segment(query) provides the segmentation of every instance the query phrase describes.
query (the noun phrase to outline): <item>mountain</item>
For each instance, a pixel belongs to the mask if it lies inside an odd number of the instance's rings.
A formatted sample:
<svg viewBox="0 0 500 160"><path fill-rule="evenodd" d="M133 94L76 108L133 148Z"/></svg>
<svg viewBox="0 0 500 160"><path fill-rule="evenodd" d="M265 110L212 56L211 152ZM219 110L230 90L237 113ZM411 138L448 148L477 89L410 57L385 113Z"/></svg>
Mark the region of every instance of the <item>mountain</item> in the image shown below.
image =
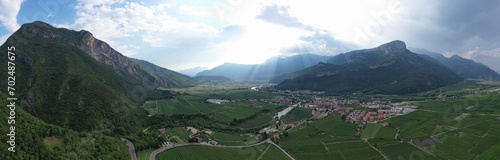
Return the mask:
<svg viewBox="0 0 500 160"><path fill-rule="evenodd" d="M159 67L147 62L128 58L119 53L106 43L96 38L88 31L77 31L60 28L55 28L44 22L37 21L32 23L24 24L0 47L5 52L9 46L14 46L16 54L16 93L20 104L26 111L48 123L79 131L107 130L111 131L124 129L129 132L138 131L147 113L138 107L148 97L147 93L159 87L184 87L193 85L195 80L187 76ZM7 63L7 56L1 56L0 61L3 65ZM1 74L0 78L6 79L7 74ZM1 87L6 88L7 83L0 83Z"/></svg>
<svg viewBox="0 0 500 160"><path fill-rule="evenodd" d="M209 68L203 67L198 67L200 66L188 69L182 70L178 70L178 72L192 77L196 76L196 74L205 70L209 70Z"/></svg>
<svg viewBox="0 0 500 160"><path fill-rule="evenodd" d="M484 79L500 79L500 75L496 72L491 69L487 66L473 61L473 60L466 59L461 57L457 55L455 55L449 58L446 57L441 54L433 52L423 49L414 49L412 48L411 50L416 53L426 55L431 57L435 59L449 68L457 74L463 78Z"/></svg>
<svg viewBox="0 0 500 160"><path fill-rule="evenodd" d="M303 54L299 55L284 57L274 57L269 59L263 63L254 65L242 64L226 63L220 66L218 66L210 70L202 71L195 76L224 76L237 81L268 81L273 78L282 75L306 68L314 65L320 62L327 60L330 56L325 56L310 54Z"/></svg>
<svg viewBox="0 0 500 160"><path fill-rule="evenodd" d="M355 92L389 94L398 94L411 93L429 90L456 83L462 79L448 68L435 60L427 60L408 50L405 43L401 41L392 41L376 48L353 51L335 56L323 63L289 74L273 79L272 82L279 83L276 88L286 90L307 90L324 91L332 93L350 93Z"/></svg>
<svg viewBox="0 0 500 160"><path fill-rule="evenodd" d="M488 66L492 69L496 71L498 73L500 73L500 63L497 62L500 62L500 49L497 49L492 51L478 52L474 52L466 54L462 54L462 56Z"/></svg>
<svg viewBox="0 0 500 160"><path fill-rule="evenodd" d="M207 81L222 82L227 82L232 81L232 80L226 77L222 76L199 76L197 77L193 77L196 79L200 81Z"/></svg>

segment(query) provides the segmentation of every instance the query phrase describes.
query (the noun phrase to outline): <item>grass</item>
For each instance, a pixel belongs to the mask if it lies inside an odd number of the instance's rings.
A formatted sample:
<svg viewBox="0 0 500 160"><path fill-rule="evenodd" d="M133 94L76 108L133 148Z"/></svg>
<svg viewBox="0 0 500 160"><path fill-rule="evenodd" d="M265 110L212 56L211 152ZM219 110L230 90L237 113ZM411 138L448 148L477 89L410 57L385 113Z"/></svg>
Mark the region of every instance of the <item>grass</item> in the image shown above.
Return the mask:
<svg viewBox="0 0 500 160"><path fill-rule="evenodd" d="M167 150L157 155L156 159L159 160L167 160L165 159L172 160L224 160L247 159L257 159L265 150L269 144L262 144L257 146L245 148L223 148L203 146L187 146L179 147Z"/></svg>
<svg viewBox="0 0 500 160"><path fill-rule="evenodd" d="M287 114L284 117L280 118L286 122L292 122L301 120L311 118L311 109L305 108L295 108Z"/></svg>
<svg viewBox="0 0 500 160"><path fill-rule="evenodd" d="M149 158L150 154L155 150L153 149L148 149L144 150L137 152L137 156L138 160L149 160Z"/></svg>
<svg viewBox="0 0 500 160"><path fill-rule="evenodd" d="M189 135L193 134L192 133L185 130L183 129L185 128L178 128L180 127L176 128L168 129L165 131L165 133L170 135L171 136L178 136L183 142L187 142L188 138L189 140Z"/></svg>
<svg viewBox="0 0 500 160"><path fill-rule="evenodd" d="M214 133L211 137L215 140L219 142L219 144L224 145L240 145L245 144L254 138L252 138L246 135L242 135L238 133L230 133L218 132L214 132Z"/></svg>
<svg viewBox="0 0 500 160"><path fill-rule="evenodd" d="M249 120L245 121L236 127L246 128L244 129L251 128L260 127L265 126L271 123L274 116L268 113L266 114L258 114L256 117Z"/></svg>
<svg viewBox="0 0 500 160"><path fill-rule="evenodd" d="M395 129L391 127L381 127L378 131L374 138L387 139L395 139L395 137L398 131Z"/></svg>
<svg viewBox="0 0 500 160"><path fill-rule="evenodd" d="M332 157L332 159L382 159L383 157L382 155L372 148L365 142L359 141L360 142L347 143L343 143L327 145L329 152L338 152L340 156L341 157Z"/></svg>
<svg viewBox="0 0 500 160"><path fill-rule="evenodd" d="M362 138L366 138L371 139L376 137L377 133L382 126L379 124L374 124L370 123L366 125L362 132L361 137Z"/></svg>
<svg viewBox="0 0 500 160"><path fill-rule="evenodd" d="M345 122L341 120L340 116L328 116L328 117L310 122L306 122L300 127L290 130L289 136L279 140L279 144L295 158L300 159L310 159L312 156L316 159L332 159L332 157L341 157L342 152L337 152L331 151L327 145L338 142L343 142L355 140L360 140L355 136L357 125Z"/></svg>
<svg viewBox="0 0 500 160"><path fill-rule="evenodd" d="M432 156L430 155L416 147L410 144L406 143L395 143L397 144L393 144L379 147L385 155L389 157L391 159L426 159Z"/></svg>
<svg viewBox="0 0 500 160"><path fill-rule="evenodd" d="M45 137L43 140L43 144L49 148L52 149L57 146L61 146L64 140L65 139L60 139L54 136L50 136L52 137Z"/></svg>
<svg viewBox="0 0 500 160"><path fill-rule="evenodd" d="M263 153L261 158L259 159L262 160L288 160L289 158L278 148L273 145L269 145L267 150Z"/></svg>

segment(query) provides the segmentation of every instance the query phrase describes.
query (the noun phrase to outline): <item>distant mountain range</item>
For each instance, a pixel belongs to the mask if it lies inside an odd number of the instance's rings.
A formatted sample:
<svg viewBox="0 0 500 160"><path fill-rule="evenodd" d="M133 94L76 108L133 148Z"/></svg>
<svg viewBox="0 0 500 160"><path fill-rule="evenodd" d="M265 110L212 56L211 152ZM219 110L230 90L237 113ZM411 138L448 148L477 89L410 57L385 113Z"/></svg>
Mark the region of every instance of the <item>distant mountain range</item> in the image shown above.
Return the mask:
<svg viewBox="0 0 500 160"><path fill-rule="evenodd" d="M475 62L472 60L463 58L457 55L453 55L452 57L448 58L439 53L431 52L427 50L423 49L413 49L413 48L409 49L416 53L421 54L427 55L433 58L448 67L458 75L464 78L479 79L496 80L500 79L500 75L496 72L485 65Z"/></svg>
<svg viewBox="0 0 500 160"><path fill-rule="evenodd" d="M320 62L322 62L331 57L327 56L323 56L311 54L301 54L303 55L298 55L286 57L274 57L269 59L261 64L250 65L246 64L225 63L210 70L205 70L195 75L198 76L224 76L236 81L258 81L265 82L271 80L272 78L296 71L315 65Z"/></svg>
<svg viewBox="0 0 500 160"><path fill-rule="evenodd" d="M195 77L197 73L207 70L209 70L209 68L203 67L197 66L199 67L196 67L188 69L181 70L177 70L177 72L193 77Z"/></svg>
<svg viewBox="0 0 500 160"><path fill-rule="evenodd" d="M467 54L462 54L462 56L480 63L484 64L488 66L492 69L496 71L498 73L500 73L500 51L498 48L497 50L486 52L479 52Z"/></svg>
<svg viewBox="0 0 500 160"><path fill-rule="evenodd" d="M183 87L194 86L196 80L168 69L162 68L148 62L129 58L119 53L106 43L96 38L88 31L77 31L60 28L55 28L44 22L37 21L32 23L24 24L2 45L0 49L6 51L8 46L15 46L17 55L16 64L16 92L21 104L27 111L46 122L79 131L106 130L113 130L121 128L131 132L139 130L146 113L137 107L147 98L147 93L159 87ZM0 64L6 64L8 56L1 56ZM1 74L0 79L6 79L6 74ZM6 88L6 83L0 83L1 88Z"/></svg>
<svg viewBox="0 0 500 160"><path fill-rule="evenodd" d="M382 45L376 48L353 51L335 56L326 61L328 63L321 63L305 69L273 79L272 82L279 83L276 88L286 90L309 90L324 91L332 93L345 93L360 92L364 93L397 94L412 93L429 90L456 83L462 79L450 69L432 58L428 59L414 53L408 50L405 43L401 41L394 41Z"/></svg>
<svg viewBox="0 0 500 160"><path fill-rule="evenodd" d="M228 82L232 81L232 80L224 76L198 76L193 78L202 82Z"/></svg>

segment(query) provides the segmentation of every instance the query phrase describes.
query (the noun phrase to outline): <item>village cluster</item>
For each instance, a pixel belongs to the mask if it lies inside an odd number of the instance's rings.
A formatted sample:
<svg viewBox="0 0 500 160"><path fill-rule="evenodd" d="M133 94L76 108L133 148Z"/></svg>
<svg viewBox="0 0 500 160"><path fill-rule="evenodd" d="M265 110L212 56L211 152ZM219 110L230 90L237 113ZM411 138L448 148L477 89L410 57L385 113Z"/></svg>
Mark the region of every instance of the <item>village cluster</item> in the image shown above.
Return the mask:
<svg viewBox="0 0 500 160"><path fill-rule="evenodd" d="M336 97L322 98L314 98L306 100L293 98L285 98L262 99L223 100L221 99L207 99L206 102L221 105L232 102L239 102L244 101L256 103L267 103L284 106L290 106L282 111L276 114L275 118L278 122L276 124L262 129L260 133L269 133L271 138L279 138L279 132L287 130L303 123L307 120L304 119L291 122L286 122L279 117L281 117L289 112L294 108L306 108L311 109L311 119L320 119L330 115L342 116L343 119L348 123L359 124L358 130L364 129L365 125L369 123L382 123L383 127L389 125L388 123L382 121L388 118L407 114L416 110L416 106L412 106L409 102L392 103L388 101L372 100L374 101L364 101L353 99L337 99ZM192 142L203 143L214 145L218 145L218 142L202 135L211 135L214 133L209 130L200 131L192 127L186 127L185 130L191 132L189 138ZM260 140L262 135L258 134L253 137ZM166 142L163 146L169 146Z"/></svg>

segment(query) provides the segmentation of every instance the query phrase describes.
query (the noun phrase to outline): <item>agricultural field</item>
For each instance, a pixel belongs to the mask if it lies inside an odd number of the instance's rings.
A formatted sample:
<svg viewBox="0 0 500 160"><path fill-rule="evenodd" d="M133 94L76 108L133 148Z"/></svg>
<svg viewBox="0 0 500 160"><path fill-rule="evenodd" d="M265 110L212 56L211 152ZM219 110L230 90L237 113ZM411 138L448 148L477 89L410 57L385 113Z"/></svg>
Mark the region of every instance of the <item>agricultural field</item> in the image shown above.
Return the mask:
<svg viewBox="0 0 500 160"><path fill-rule="evenodd" d="M295 108L287 114L285 116L281 117L281 121L282 120L287 123L291 122L298 121L306 119L311 118L312 114L312 110L307 108Z"/></svg>
<svg viewBox="0 0 500 160"><path fill-rule="evenodd" d="M165 133L169 135L171 137L173 137L177 139L179 139L175 141L181 140L181 142L187 142L189 138L189 134L190 136L192 133L187 131L183 128L177 127L178 128L166 129ZM175 137L176 136L178 137Z"/></svg>
<svg viewBox="0 0 500 160"><path fill-rule="evenodd" d="M500 141L500 94L487 92L489 87L478 84L461 84L444 89L440 96L462 96L458 97L412 103L417 106L417 110L408 114L383 120L390 126L383 126L379 123L368 123L363 130L357 131L358 125L342 121L341 116L331 115L319 120L310 119L311 109L296 108L281 118L285 123L302 120L306 120L304 123L280 134L281 138L276 141L280 146L296 159L345 159L384 159L384 155L389 159L499 159ZM233 102L221 105L202 103L208 97L212 98L231 99L231 98L221 98L235 92L252 97L259 97L247 88L234 87L230 92L215 91L179 96L175 99L152 102L147 102L143 107L151 113L170 115L175 113L186 114L205 114L211 116L207 118L198 117L189 121L204 126L210 126L212 122L241 129L256 129L272 124L274 115L280 106L260 103L251 103L247 101ZM247 134L216 131L209 137L223 145L245 145L257 143L256 139ZM251 159L288 159L277 147L266 144L255 150L249 151ZM217 157L225 151L215 151L216 149L201 149L195 147L197 151L190 151ZM160 155L176 156L185 154L183 149L173 149ZM207 157L196 157L196 155L185 155L189 159L207 159ZM233 153L227 153L227 159L231 159L239 151L234 149ZM233 124L234 120L244 119L239 123ZM231 95L232 99L236 98L242 95ZM186 107L183 111L179 111L180 106ZM193 146L179 148L189 148Z"/></svg>
<svg viewBox="0 0 500 160"><path fill-rule="evenodd" d="M264 114L259 114L255 117L246 121L245 121L235 127L246 128L244 129L260 127L266 126L272 123L273 118L274 114L270 113L262 113Z"/></svg>
<svg viewBox="0 0 500 160"><path fill-rule="evenodd" d="M373 138L377 135L377 133L382 126L380 124L376 124L368 123L370 124L366 124L366 125L362 132L361 137L362 138L372 139Z"/></svg>
<svg viewBox="0 0 500 160"><path fill-rule="evenodd" d="M397 130L397 129L390 127L384 127L382 126L378 131L374 138L385 139L395 139L398 131Z"/></svg>
<svg viewBox="0 0 500 160"><path fill-rule="evenodd" d="M243 84L239 85L224 85L218 86L202 87L200 86L196 87L184 88L174 89L174 91L199 96L204 98L225 99L231 100L240 99L269 99L278 97L282 97L282 95L272 93L264 92L260 92L249 90L254 85L248 84Z"/></svg>
<svg viewBox="0 0 500 160"><path fill-rule="evenodd" d="M433 156L429 154L412 145L405 142L401 143L397 143L383 146L381 145L377 146L385 155L391 159L427 159L432 157Z"/></svg>
<svg viewBox="0 0 500 160"><path fill-rule="evenodd" d="M500 140L500 114L498 114L500 110L500 94L494 93L479 93L464 96L462 100L433 101L418 103L419 110L403 116L388 119L387 122L390 122L392 127L397 127L400 131L399 138L408 140L413 138L413 143L420 148L438 158L445 159L474 159L479 157L498 158L500 154L495 154L493 150L498 148L497 144ZM393 148L406 148L401 146Z"/></svg>
<svg viewBox="0 0 500 160"><path fill-rule="evenodd" d="M274 156L279 156L272 159L287 159L284 155L280 154L273 150L269 151L269 148L266 152L267 147L271 144L267 144L262 144L257 146L245 148L222 148L218 147L198 146L186 146L170 149L159 154L156 158L158 160L219 160L229 160L240 159L243 157L254 160L258 159L262 154L268 153Z"/></svg>
<svg viewBox="0 0 500 160"><path fill-rule="evenodd" d="M213 140L214 140L220 143L218 144L224 145L228 145L232 146L237 145L244 145L248 143L246 142L251 142L253 138L249 136L244 134L234 133L215 132L211 135L211 136Z"/></svg>
<svg viewBox="0 0 500 160"><path fill-rule="evenodd" d="M308 159L311 157L317 157L320 159L332 159L327 157L337 156L341 156L339 152L330 152L326 145L334 143L346 142L355 141L361 141L355 136L356 132L357 125L345 122L341 120L340 116L329 116L322 119L309 122L305 122L305 124L298 128L290 130L289 135L279 140L279 145L283 147L287 151L296 159Z"/></svg>
<svg viewBox="0 0 500 160"><path fill-rule="evenodd" d="M374 124L370 123L365 126L365 127L362 131L361 138L371 139L375 138L380 139L395 139L396 137L397 131L398 133L397 129L390 127L385 127L378 123Z"/></svg>
<svg viewBox="0 0 500 160"><path fill-rule="evenodd" d="M261 154L260 160L289 160L289 158L278 148L273 145L269 145L268 147L262 155Z"/></svg>
<svg viewBox="0 0 500 160"><path fill-rule="evenodd" d="M378 152L371 147L369 145L367 142L359 141L356 142L331 144L325 146L327 147L329 152L338 152L337 157L333 157L330 159L383 159L383 156Z"/></svg>
<svg viewBox="0 0 500 160"><path fill-rule="evenodd" d="M169 116L182 114L185 115L192 115L201 114L210 116L210 120L202 118L197 118L189 120L191 123L203 126L208 126L216 124L222 126L235 125L239 128L244 129L261 128L271 123L274 112L278 111L280 107L276 105L265 103L253 103L249 101L242 101L230 102L223 104L215 104L206 102L207 99L212 98L218 98L227 100L232 98L224 97L219 96L228 94L233 97L238 96L232 94L241 94L240 96L245 97L247 94L251 96L246 98L258 97L252 94L262 94L259 92L251 91L246 88L237 88L236 86L232 86L228 91L217 87L197 88L193 88L183 89L185 93L184 95L179 95L171 99L147 101L143 106L144 109L148 111L150 115L165 115ZM275 97L267 95L270 93L261 93L266 96L259 98L270 98ZM203 92L213 90L215 92ZM235 123L236 120L239 123Z"/></svg>

